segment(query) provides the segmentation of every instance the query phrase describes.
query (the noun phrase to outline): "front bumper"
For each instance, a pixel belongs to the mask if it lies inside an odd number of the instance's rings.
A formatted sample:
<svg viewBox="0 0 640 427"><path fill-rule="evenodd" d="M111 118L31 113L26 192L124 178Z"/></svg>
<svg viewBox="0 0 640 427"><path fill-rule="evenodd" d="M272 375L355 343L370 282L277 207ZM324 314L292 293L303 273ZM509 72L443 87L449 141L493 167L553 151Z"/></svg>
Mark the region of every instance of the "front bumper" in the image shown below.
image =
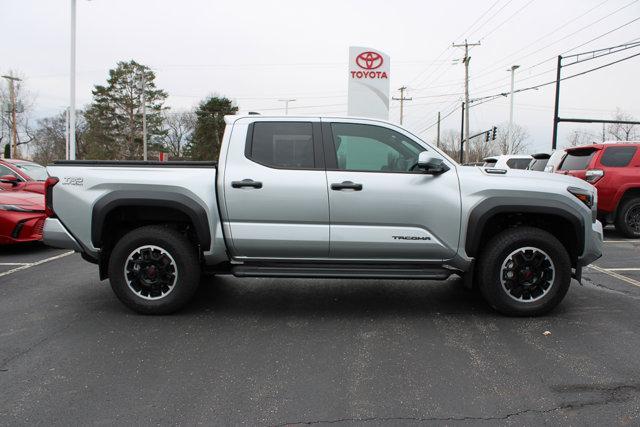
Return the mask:
<svg viewBox="0 0 640 427"><path fill-rule="evenodd" d="M581 267L588 265L602 256L603 246L603 227L601 221L595 221L592 225L591 229L587 229L587 234L585 237L585 247L582 256L579 257L578 264Z"/></svg>
<svg viewBox="0 0 640 427"><path fill-rule="evenodd" d="M43 241L46 245L58 248L71 249L78 252L82 252L82 248L66 229L58 219L54 218L47 218L44 225L43 237Z"/></svg>

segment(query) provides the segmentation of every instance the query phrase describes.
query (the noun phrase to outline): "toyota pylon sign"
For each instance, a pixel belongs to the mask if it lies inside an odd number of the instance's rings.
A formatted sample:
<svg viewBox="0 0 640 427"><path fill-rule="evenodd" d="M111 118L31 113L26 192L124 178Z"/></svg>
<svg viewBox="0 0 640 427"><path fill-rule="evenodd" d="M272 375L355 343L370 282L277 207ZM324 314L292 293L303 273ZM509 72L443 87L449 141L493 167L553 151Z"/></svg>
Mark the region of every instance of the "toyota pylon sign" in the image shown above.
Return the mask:
<svg viewBox="0 0 640 427"><path fill-rule="evenodd" d="M390 60L388 55L374 49L363 47L349 47L349 56L348 115L353 116L361 116L388 120L389 114L389 96Z"/></svg>

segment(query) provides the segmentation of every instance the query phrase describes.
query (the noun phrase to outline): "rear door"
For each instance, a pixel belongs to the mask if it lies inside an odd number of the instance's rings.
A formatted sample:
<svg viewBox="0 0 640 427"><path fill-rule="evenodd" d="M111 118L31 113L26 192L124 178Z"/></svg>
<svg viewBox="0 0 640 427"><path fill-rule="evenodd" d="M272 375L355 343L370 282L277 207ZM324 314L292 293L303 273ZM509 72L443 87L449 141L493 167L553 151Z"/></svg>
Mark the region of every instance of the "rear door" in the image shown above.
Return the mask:
<svg viewBox="0 0 640 427"><path fill-rule="evenodd" d="M329 120L323 119L323 134L327 168L327 188L329 199L331 224L330 255L332 259L363 261L373 260L402 261L438 261L451 258L457 250L460 225L460 193L455 165L428 146L421 143L401 128L366 120ZM442 158L451 170L437 176L423 174L414 168L417 163L418 153L429 150L433 156Z"/></svg>
<svg viewBox="0 0 640 427"><path fill-rule="evenodd" d="M224 201L222 205L225 231L233 258L241 259L294 259L327 258L329 249L329 208L319 119L284 119L275 121L262 119L240 119L233 126L226 149L220 154L226 158L222 169Z"/></svg>

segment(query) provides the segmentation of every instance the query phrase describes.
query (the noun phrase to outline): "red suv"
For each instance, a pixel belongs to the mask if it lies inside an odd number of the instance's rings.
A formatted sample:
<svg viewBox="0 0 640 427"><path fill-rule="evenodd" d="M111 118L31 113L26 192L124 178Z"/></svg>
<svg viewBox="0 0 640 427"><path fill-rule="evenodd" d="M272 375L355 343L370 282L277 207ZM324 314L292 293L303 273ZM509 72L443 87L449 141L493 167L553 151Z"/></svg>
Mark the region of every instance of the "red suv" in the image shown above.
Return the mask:
<svg viewBox="0 0 640 427"><path fill-rule="evenodd" d="M640 238L640 143L604 143L566 149L566 155L555 172L574 176L582 179L594 185L598 191L598 218L603 224L614 223L618 231L628 237Z"/></svg>

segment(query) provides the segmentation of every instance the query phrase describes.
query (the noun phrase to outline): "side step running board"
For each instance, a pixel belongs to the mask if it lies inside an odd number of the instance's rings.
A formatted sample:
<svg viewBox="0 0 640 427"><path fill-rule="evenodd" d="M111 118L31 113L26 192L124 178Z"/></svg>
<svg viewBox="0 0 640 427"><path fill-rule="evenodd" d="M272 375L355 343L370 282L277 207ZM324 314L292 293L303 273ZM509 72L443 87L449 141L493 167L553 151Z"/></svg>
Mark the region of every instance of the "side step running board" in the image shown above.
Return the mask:
<svg viewBox="0 0 640 427"><path fill-rule="evenodd" d="M273 266L235 265L231 270L233 275L237 277L271 277L294 278L370 278L374 279L378 278L393 279L413 279L446 280L454 271L442 268L379 268L368 266L301 266Z"/></svg>

